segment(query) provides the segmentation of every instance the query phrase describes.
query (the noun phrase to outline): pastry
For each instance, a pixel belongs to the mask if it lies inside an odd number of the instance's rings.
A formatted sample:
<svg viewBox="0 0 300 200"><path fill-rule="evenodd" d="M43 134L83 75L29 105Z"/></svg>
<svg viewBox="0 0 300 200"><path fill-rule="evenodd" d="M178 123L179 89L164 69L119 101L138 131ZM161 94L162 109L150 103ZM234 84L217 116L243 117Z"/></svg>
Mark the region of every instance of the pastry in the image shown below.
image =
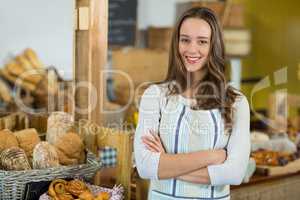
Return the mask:
<svg viewBox="0 0 300 200"><path fill-rule="evenodd" d="M3 151L2 152L0 156L1 164L2 167L6 170L30 170L31 168L25 153L24 150L18 147L11 147L13 148L9 148Z"/></svg>
<svg viewBox="0 0 300 200"><path fill-rule="evenodd" d="M16 137L10 130L6 129L2 130L0 130L0 154L3 150L13 147L18 147L19 145Z"/></svg>
<svg viewBox="0 0 300 200"><path fill-rule="evenodd" d="M52 199L59 200L59 195L61 195L66 194L66 190L65 187L67 183L68 182L62 179L56 179L52 181L48 189L48 194Z"/></svg>
<svg viewBox="0 0 300 200"><path fill-rule="evenodd" d="M30 161L32 160L32 156L34 147L40 142L40 139L38 134L36 130L37 129L32 128L30 129L25 129L20 131L14 132L14 134L16 137L18 141L20 148L22 148L25 152L27 156Z"/></svg>
<svg viewBox="0 0 300 200"><path fill-rule="evenodd" d="M59 138L66 134L72 127L74 122L73 118L70 114L63 112L52 112L48 119L47 128L46 140L51 144L56 144L59 140Z"/></svg>
<svg viewBox="0 0 300 200"><path fill-rule="evenodd" d="M251 156L255 161L257 165L261 165L276 166L281 166L286 165L290 160L291 162L292 158L291 154L277 152L273 151L262 150L255 152L254 151L251 155Z"/></svg>
<svg viewBox="0 0 300 200"><path fill-rule="evenodd" d="M84 192L79 195L79 199L82 200L94 200L94 198L93 194L89 191L86 191Z"/></svg>
<svg viewBox="0 0 300 200"><path fill-rule="evenodd" d="M89 188L87 186L84 182L77 179L73 180L72 180L68 182L66 186L66 190L71 194L77 197L81 196L79 195L85 192L90 192Z"/></svg>
<svg viewBox="0 0 300 200"><path fill-rule="evenodd" d="M41 169L55 167L59 166L59 161L58 154L56 148L47 142L39 142L35 147L33 151L33 161L32 161L34 170L35 169Z"/></svg>
<svg viewBox="0 0 300 200"><path fill-rule="evenodd" d="M107 192L100 192L96 197L94 200L109 200L110 198L110 194Z"/></svg>
<svg viewBox="0 0 300 200"><path fill-rule="evenodd" d="M74 200L73 196L70 194L66 193L64 194L58 195L58 199L61 200Z"/></svg>

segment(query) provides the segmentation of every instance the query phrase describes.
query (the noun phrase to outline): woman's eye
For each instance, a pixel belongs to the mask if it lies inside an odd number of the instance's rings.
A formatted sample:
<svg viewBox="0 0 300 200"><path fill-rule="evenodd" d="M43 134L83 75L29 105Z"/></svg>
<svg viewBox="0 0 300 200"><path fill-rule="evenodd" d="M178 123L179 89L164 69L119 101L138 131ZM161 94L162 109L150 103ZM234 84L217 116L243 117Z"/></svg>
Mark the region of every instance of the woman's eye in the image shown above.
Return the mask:
<svg viewBox="0 0 300 200"><path fill-rule="evenodd" d="M190 41L189 40L185 38L181 38L183 39L180 39L180 42L186 43Z"/></svg>
<svg viewBox="0 0 300 200"><path fill-rule="evenodd" d="M199 43L202 44L207 44L209 42L205 40L200 40Z"/></svg>

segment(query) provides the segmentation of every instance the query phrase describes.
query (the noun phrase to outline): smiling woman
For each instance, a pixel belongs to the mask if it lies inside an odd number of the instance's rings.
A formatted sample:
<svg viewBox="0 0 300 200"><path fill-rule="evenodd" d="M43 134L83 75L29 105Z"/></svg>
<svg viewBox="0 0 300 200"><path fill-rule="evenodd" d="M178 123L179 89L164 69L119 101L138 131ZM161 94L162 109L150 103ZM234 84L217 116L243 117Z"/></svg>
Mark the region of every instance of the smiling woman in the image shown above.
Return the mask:
<svg viewBox="0 0 300 200"><path fill-rule="evenodd" d="M169 56L169 66L166 79L161 83L151 85L145 92L142 97L139 110L139 118L134 141L136 163L138 171L141 177L151 179L151 183L148 200L217 199L226 200L230 199L229 185L236 185L241 183L249 160L250 147L249 128L249 108L247 100L243 94L228 85L225 79L225 61L223 40L219 24L215 15L212 11L206 8L192 8L184 13L175 26Z"/></svg>
<svg viewBox="0 0 300 200"><path fill-rule="evenodd" d="M191 73L194 72L193 75L200 74L205 74L205 68L203 67L207 61L208 56L210 48L211 29L208 23L204 20L196 18L190 18L185 20L182 24L180 31L179 42L179 52L182 59L186 68L187 72ZM201 77L197 77L197 79L202 79Z"/></svg>

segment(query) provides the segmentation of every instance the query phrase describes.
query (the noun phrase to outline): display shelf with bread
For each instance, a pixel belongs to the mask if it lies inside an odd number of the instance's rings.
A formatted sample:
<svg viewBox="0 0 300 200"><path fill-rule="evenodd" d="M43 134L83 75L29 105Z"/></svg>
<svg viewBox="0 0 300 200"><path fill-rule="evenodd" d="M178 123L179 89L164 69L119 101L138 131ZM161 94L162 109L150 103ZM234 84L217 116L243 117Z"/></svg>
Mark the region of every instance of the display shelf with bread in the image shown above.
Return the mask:
<svg viewBox="0 0 300 200"><path fill-rule="evenodd" d="M91 181L97 171L101 169L102 165L99 159L95 154L91 152L86 144L87 133L80 133L76 132L75 124L73 118L70 114L63 112L53 112L47 120L47 130L44 138L34 127L30 127L30 120L26 114L20 113L18 115L6 116L4 120L0 118L0 123L2 130L0 130L0 199L5 200L12 199L19 200L23 199L25 192L26 185L33 182L47 181L51 181L57 178L64 178L81 177Z"/></svg>
<svg viewBox="0 0 300 200"><path fill-rule="evenodd" d="M27 48L21 53L13 57L9 60L6 63L0 70L0 108L4 107L2 109L10 112L20 110L20 105L24 104L26 106L37 109L42 108L48 109L53 107L56 102L60 91L60 84L64 84L66 82L60 75L54 66L44 66L41 62L36 53L33 49ZM55 101L51 100L54 99Z"/></svg>

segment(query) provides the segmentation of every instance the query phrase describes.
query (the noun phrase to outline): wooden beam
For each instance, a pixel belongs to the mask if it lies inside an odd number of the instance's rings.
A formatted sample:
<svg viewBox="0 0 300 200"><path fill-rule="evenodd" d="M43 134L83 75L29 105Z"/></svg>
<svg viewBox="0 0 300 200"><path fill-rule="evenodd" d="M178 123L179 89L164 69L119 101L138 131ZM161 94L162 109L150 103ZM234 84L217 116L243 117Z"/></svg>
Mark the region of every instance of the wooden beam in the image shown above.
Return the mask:
<svg viewBox="0 0 300 200"><path fill-rule="evenodd" d="M106 101L105 82L103 77L101 74L105 67L107 59L108 31L108 0L75 0L75 24L74 28L75 36L74 62L75 92L75 119L87 119L100 125L102 121L101 110Z"/></svg>

